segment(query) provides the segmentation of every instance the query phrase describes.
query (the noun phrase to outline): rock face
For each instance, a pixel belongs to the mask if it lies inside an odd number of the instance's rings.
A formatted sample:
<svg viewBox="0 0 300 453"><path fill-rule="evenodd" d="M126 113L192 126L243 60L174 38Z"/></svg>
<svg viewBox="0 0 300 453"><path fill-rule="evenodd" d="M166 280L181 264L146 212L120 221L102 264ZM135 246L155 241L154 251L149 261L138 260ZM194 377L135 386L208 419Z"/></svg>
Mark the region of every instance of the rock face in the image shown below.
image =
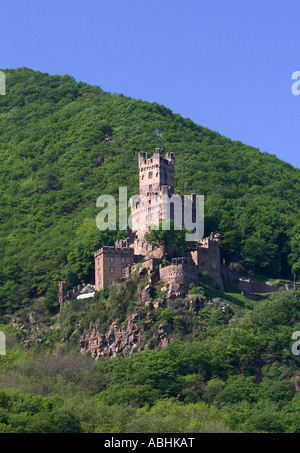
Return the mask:
<svg viewBox="0 0 300 453"><path fill-rule="evenodd" d="M100 320L93 321L87 330L80 336L80 350L82 354L89 350L92 357L96 359L102 356L109 357L113 357L119 354L123 354L130 357L133 352L145 349L164 348L170 344L173 340L173 327L171 323L166 321L161 322L154 330L153 326L156 310L161 312L168 308L168 302L166 297L152 301L151 296L153 292L151 285L147 285L139 291L139 299L143 301L148 310L148 313L137 310L122 323L118 319L111 323L105 334L100 332ZM205 305L205 298L200 296L191 297L190 297L180 303L180 310L192 312L196 317ZM152 330L149 340L145 341L145 335L151 328ZM169 292L167 286L165 293Z"/></svg>
<svg viewBox="0 0 300 453"><path fill-rule="evenodd" d="M185 307L190 310L196 315L198 315L199 311L203 308L204 308L205 300L206 299L201 297L197 296L199 297L193 297L188 299L185 303Z"/></svg>
<svg viewBox="0 0 300 453"><path fill-rule="evenodd" d="M145 319L141 320L141 316L138 312L134 312L127 320L127 325L126 329L122 328L118 320L114 321L109 327L108 332L104 335L100 334L98 328L98 322L91 323L89 328L80 338L80 348L81 352L90 351L92 356L96 359L100 357L100 356L113 357L120 353L129 356L136 350L140 350L141 342L143 338L143 333L150 328L152 321L151 319Z"/></svg>
<svg viewBox="0 0 300 453"><path fill-rule="evenodd" d="M160 324L157 330L154 334L154 337L157 338L158 345L159 343L163 349L164 348L169 344L172 342L171 341L170 335L172 331L172 326L169 324Z"/></svg>
<svg viewBox="0 0 300 453"><path fill-rule="evenodd" d="M144 344L144 333L148 331L153 325L153 321L150 310L145 317L138 312L134 312L127 320L127 325L124 329L124 322L121 326L119 320L114 321L109 327L107 331L104 335L99 332L99 321L92 322L87 330L80 336L80 348L81 354L89 350L93 358L97 359L102 356L109 357L113 357L120 353L130 357L134 351L153 348L152 343ZM167 323L161 323L153 334L155 346L163 348L172 342L171 334L173 329L171 325ZM155 304L149 303L148 308L152 310L162 307L162 302L157 300Z"/></svg>
<svg viewBox="0 0 300 453"><path fill-rule="evenodd" d="M21 319L16 316L11 316L11 322L14 327L18 329L23 330L26 334L27 338L24 340L24 344L32 344L35 342L39 343L43 341L42 340L43 334L47 331L47 327L42 321L42 316L37 313L33 311L30 311L25 318L21 320Z"/></svg>
<svg viewBox="0 0 300 453"><path fill-rule="evenodd" d="M138 296L140 301L144 302L148 301L152 298L153 290L152 286L150 284L146 286L138 291Z"/></svg>
<svg viewBox="0 0 300 453"><path fill-rule="evenodd" d="M99 320L90 324L89 329L84 332L80 338L80 351L83 353L89 350L93 358L97 359L102 356L109 357L113 357L119 354L123 354L127 356L131 356L133 352L145 349L160 348L164 348L173 341L172 335L173 329L172 324L165 321L159 324L157 328L153 331L152 337L148 343L146 343L143 335L153 327L153 318L152 314L157 310L166 309L168 305L165 299L157 299L153 302L149 300L151 294L151 287L149 285L141 290L140 297L144 302L149 311L147 314L136 311L126 319L126 323L121 324L119 320L112 322L105 334L100 334L99 324ZM198 296L189 298L181 304L181 309L190 311L197 316L199 312L204 306L205 299Z"/></svg>

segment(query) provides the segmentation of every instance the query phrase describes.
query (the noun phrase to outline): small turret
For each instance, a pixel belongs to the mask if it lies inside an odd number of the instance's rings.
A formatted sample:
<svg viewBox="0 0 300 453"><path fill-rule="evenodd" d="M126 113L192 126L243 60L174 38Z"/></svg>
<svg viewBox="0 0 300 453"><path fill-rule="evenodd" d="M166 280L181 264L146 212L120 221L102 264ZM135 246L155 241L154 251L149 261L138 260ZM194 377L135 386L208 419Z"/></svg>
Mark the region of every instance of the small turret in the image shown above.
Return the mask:
<svg viewBox="0 0 300 453"><path fill-rule="evenodd" d="M60 281L58 287L59 285L59 302L60 304L64 303L65 300L67 296L67 290L68 286L66 282L64 281Z"/></svg>

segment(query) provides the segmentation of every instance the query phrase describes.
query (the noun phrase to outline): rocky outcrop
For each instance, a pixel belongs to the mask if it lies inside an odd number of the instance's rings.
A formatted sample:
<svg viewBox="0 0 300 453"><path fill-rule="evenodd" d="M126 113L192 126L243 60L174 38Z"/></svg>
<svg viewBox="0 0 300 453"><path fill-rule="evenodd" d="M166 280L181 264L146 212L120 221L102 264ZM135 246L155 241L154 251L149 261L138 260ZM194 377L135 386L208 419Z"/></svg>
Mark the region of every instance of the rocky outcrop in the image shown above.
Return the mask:
<svg viewBox="0 0 300 453"><path fill-rule="evenodd" d="M100 329L99 320L90 324L89 329L84 332L80 338L80 351L83 353L90 351L92 357L96 359L102 356L109 357L113 357L119 354L123 354L127 356L131 356L133 352L145 349L160 348L164 348L173 341L172 335L173 325L166 321L160 323L157 328L153 331L153 326L156 310L165 310L168 306L166 298L153 300L150 297L153 288L149 285L140 290L140 297L145 303L145 305L149 310L147 314L136 311L127 318L126 322L121 323L119 319L112 322L105 334L100 333ZM181 302L181 306L180 310L188 310L197 316L205 303L205 298L200 296L195 296ZM145 341L145 333L152 328L152 334L149 341Z"/></svg>
<svg viewBox="0 0 300 453"><path fill-rule="evenodd" d="M89 328L80 338L80 349L82 353L89 350L95 359L99 358L100 356L113 357L120 353L129 356L136 350L140 350L144 332L149 329L152 322L152 320L147 318L142 320L139 312L134 312L127 320L127 327L123 328L118 319L109 326L108 332L104 335L99 333L99 322L91 323Z"/></svg>
<svg viewBox="0 0 300 453"><path fill-rule="evenodd" d="M156 340L145 345L144 334L153 326L153 322L151 311L165 306L164 300L156 300L154 303L148 302L149 311L147 315L135 312L127 318L127 325L124 329L124 323L121 324L119 320L114 321L109 327L105 334L100 333L99 324L99 320L90 324L89 329L84 332L80 338L80 349L81 353L85 353L86 351L90 351L92 357L96 359L102 356L109 357L113 357L119 354L123 354L127 356L131 356L133 352L145 349L152 349L154 342L156 347L163 348L172 342L171 333L173 329L171 325L166 322L160 324L154 332L152 338Z"/></svg>
<svg viewBox="0 0 300 453"><path fill-rule="evenodd" d="M203 307L204 309L205 299L206 298L197 296L198 297L190 297L184 304L187 309L191 311L196 315L198 315L199 312Z"/></svg>
<svg viewBox="0 0 300 453"><path fill-rule="evenodd" d="M42 339L44 334L47 330L47 326L42 322L42 316L36 312L30 310L25 317L21 318L17 316L12 316L10 321L13 326L17 329L22 330L26 335L26 339L24 340L24 344L31 344L35 342L39 343L43 341Z"/></svg>
<svg viewBox="0 0 300 453"><path fill-rule="evenodd" d="M163 348L164 348L170 344L172 340L171 339L170 335L173 329L171 325L167 323L163 324L160 324L157 330L154 334L154 338L158 339L157 340L157 344L158 344Z"/></svg>
<svg viewBox="0 0 300 453"><path fill-rule="evenodd" d="M152 300L153 289L151 285L150 284L146 286L140 289L139 289L138 293L139 301L144 302L146 302L150 300L150 299Z"/></svg>

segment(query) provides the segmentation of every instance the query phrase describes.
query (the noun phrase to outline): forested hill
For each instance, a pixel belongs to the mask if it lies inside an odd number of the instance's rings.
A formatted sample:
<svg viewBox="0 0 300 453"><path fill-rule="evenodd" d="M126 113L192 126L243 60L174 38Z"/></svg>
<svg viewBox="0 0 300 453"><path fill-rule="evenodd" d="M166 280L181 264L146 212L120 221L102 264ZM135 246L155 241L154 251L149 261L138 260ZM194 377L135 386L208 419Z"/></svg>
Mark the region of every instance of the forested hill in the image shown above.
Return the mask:
<svg viewBox="0 0 300 453"><path fill-rule="evenodd" d="M3 310L10 312L56 286L58 280L66 279L71 286L81 280L90 281L93 275L93 251L103 244L111 244L115 238L114 234L97 231L95 220L97 212L96 199L102 194L117 195L119 186L127 186L129 195L138 194L138 176L137 153L142 150L151 153L155 145L155 126L164 133L158 144L165 150L176 154L175 186L184 193L194 192L205 195L205 233L220 232L223 236L222 254L228 261L238 262L250 269L269 276L290 278L293 272L300 272L300 227L299 216L300 170L295 168L271 155L227 138L180 116L164 106L105 92L98 87L76 82L71 76L53 76L23 68L15 70L5 70L7 80L6 95L0 97L0 247L1 255L0 278L0 302ZM111 140L104 140L107 133Z"/></svg>

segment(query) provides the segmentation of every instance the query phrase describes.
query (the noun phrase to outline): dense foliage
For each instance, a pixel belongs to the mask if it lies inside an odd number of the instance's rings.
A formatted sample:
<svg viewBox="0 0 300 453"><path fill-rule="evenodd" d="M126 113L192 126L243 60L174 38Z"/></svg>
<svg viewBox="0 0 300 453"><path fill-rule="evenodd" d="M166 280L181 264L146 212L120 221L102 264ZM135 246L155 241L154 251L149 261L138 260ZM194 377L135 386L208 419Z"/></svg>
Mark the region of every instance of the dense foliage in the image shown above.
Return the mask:
<svg viewBox="0 0 300 453"><path fill-rule="evenodd" d="M97 213L96 200L102 194L118 195L118 186L127 186L129 196L138 193L137 153L142 150L151 153L155 144L155 126L164 132L159 145L176 154L175 187L185 193L193 192L205 195L205 221L206 235L215 230L223 235L223 254L228 261L239 261L249 269L275 277L280 275L288 278L300 269L299 247L300 239L299 207L300 171L271 155L221 136L217 133L200 126L160 105L105 92L99 88L75 81L71 76L52 76L24 68L5 71L7 79L7 96L0 96L0 253L1 257L0 278L0 300L2 311L13 311L55 287L60 279L66 279L71 287L81 281L93 281L93 251L102 244L112 244L116 234L97 230L95 221Z"/></svg>
<svg viewBox="0 0 300 453"><path fill-rule="evenodd" d="M0 326L6 332L9 347L7 356L0 356L1 375L0 380L0 432L143 432L170 433L215 432L281 432L300 433L299 357L292 354L292 333L300 330L300 291L282 292L271 295L269 300L260 303L252 310L245 310L243 314L226 317L222 311L207 305L201 312L201 319L195 316L201 327L190 342L177 339L165 349L141 351L129 357L101 358L96 362L88 356L78 354L70 339L56 344L57 350L50 355L49 343L42 347L25 351L21 345L22 335L10 326ZM78 320L82 315L82 308L78 305L73 308L73 330L78 328ZM132 297L130 290L125 299Z"/></svg>

